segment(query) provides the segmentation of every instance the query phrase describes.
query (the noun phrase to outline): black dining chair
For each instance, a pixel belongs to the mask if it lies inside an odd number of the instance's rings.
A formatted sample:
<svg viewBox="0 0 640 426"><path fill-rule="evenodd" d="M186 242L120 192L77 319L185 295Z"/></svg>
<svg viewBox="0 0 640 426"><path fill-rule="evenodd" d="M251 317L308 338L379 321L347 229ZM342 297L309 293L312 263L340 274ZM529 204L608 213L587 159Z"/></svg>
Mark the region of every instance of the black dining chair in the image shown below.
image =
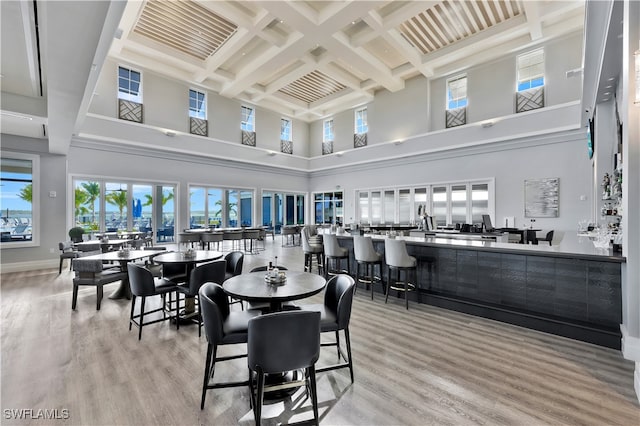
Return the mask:
<svg viewBox="0 0 640 426"><path fill-rule="evenodd" d="M226 270L224 279L225 281L230 278L241 274L243 268L244 254L240 251L234 251L229 253L225 256L226 266ZM235 300L230 298L230 304L240 303L241 308L244 309L244 305L242 300Z"/></svg>
<svg viewBox="0 0 640 426"><path fill-rule="evenodd" d="M129 325L129 330L132 330L132 325L138 326L138 340L141 340L142 330L143 326L149 325L169 319L166 315L164 299L167 294L175 292L177 300L178 296L178 290L175 283L166 279L160 279L154 278L152 272L141 266L134 263L128 263L127 266L132 296L131 303L131 309ZM163 298L162 307L146 311L145 308L146 297L159 296ZM162 312L162 318L144 322L144 316L157 312ZM139 314L135 315L135 305L138 297L141 301ZM176 303L175 315L177 326L179 326L178 316L179 318L178 304Z"/></svg>
<svg viewBox="0 0 640 426"><path fill-rule="evenodd" d="M201 399L201 410L204 406L207 390L212 389L249 385L249 380L230 382L213 382L216 363L245 357L247 357L246 353L220 357L217 356L218 346L235 344L248 343L248 321L260 314L255 311L247 311L231 312L229 308L228 296L218 283L207 282L199 289L199 300L206 338L208 343Z"/></svg>
<svg viewBox="0 0 640 426"><path fill-rule="evenodd" d="M220 283L224 281L226 262L225 260L219 260L207 263L198 266L192 270L189 279L188 284L184 285L178 285L177 288L179 293L183 294L185 298L189 297L196 298L198 307L198 316L197 320L198 324L198 335L201 336L202 318L201 306L199 300L198 301L200 287L207 282Z"/></svg>
<svg viewBox="0 0 640 426"><path fill-rule="evenodd" d="M335 342L327 342L322 344L322 346L336 346L338 354L338 364L320 367L316 370L320 372L349 367L352 384L354 382L354 378L349 327L350 318L355 287L355 281L351 276L344 274L333 276L326 284L324 299L324 303L320 304L300 305L299 308L304 311L316 311L321 313L321 332L335 332ZM339 331L343 331L346 343L347 354L345 355L340 345ZM346 362L340 363L341 358Z"/></svg>
<svg viewBox="0 0 640 426"><path fill-rule="evenodd" d="M295 370L304 369L304 380L276 384L272 386L280 389L305 386L311 397L315 424L318 424L318 409L315 364L319 358L320 346L320 326L321 316L319 312L306 311L288 311L262 315L252 319L248 322L248 366L253 377L250 378L251 397L256 425L261 425L261 414L265 390L266 392L272 387L265 384L265 375L270 374L277 374Z"/></svg>

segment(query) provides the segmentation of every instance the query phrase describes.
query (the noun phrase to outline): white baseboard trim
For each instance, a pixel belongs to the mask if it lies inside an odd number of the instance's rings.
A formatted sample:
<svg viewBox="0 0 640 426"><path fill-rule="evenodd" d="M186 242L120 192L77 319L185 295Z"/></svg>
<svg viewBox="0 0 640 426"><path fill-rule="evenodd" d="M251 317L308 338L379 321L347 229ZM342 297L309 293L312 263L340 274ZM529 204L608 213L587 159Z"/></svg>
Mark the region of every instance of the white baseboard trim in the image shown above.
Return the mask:
<svg viewBox="0 0 640 426"><path fill-rule="evenodd" d="M49 259L45 260L32 261L9 263L0 265L0 273L22 272L29 271L44 269L57 268L59 267L59 259ZM67 269L69 264L65 263Z"/></svg>

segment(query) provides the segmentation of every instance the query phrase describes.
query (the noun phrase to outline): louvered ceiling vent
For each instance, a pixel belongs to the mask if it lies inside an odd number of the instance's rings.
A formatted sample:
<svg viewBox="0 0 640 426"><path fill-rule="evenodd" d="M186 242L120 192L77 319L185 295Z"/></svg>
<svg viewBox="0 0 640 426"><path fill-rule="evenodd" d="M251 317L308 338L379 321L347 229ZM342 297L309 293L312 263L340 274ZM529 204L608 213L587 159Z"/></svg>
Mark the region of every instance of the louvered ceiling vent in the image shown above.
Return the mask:
<svg viewBox="0 0 640 426"><path fill-rule="evenodd" d="M279 90L280 92L307 103L311 103L317 101L346 88L346 86L319 71L314 71L302 77Z"/></svg>
<svg viewBox="0 0 640 426"><path fill-rule="evenodd" d="M134 29L135 32L157 42L202 60L207 59L235 33L237 29L236 25L206 8L192 1L147 1Z"/></svg>

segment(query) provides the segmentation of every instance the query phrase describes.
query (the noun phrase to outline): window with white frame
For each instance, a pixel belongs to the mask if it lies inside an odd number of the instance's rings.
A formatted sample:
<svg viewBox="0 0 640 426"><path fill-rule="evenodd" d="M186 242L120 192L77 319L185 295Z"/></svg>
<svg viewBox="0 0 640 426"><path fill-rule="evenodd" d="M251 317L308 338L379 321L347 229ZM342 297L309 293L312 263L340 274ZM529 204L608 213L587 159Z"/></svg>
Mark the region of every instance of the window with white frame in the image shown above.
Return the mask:
<svg viewBox="0 0 640 426"><path fill-rule="evenodd" d="M360 190L356 191L357 207L356 216L361 224L395 223L408 224L415 223L421 220L418 213L432 216L437 226L445 226L451 224L482 224L482 214L492 214L493 196L493 180L479 180L478 181L440 184L411 187Z"/></svg>
<svg viewBox="0 0 640 426"><path fill-rule="evenodd" d="M39 222L38 218L39 206L39 157L35 155L3 152L0 161L0 184L3 188L0 192L1 226L1 237L0 248L32 246L39 244Z"/></svg>
<svg viewBox="0 0 640 426"><path fill-rule="evenodd" d="M255 132L255 116L254 109L250 107L242 106L241 115L241 130L251 132Z"/></svg>
<svg viewBox="0 0 640 426"><path fill-rule="evenodd" d="M517 56L517 91L519 92L542 86L544 85L544 49L540 49Z"/></svg>
<svg viewBox="0 0 640 426"><path fill-rule="evenodd" d="M281 120L281 140L286 141L292 141L292 124L290 120L283 118Z"/></svg>
<svg viewBox="0 0 640 426"><path fill-rule="evenodd" d="M448 79L446 83L447 87L447 110L452 110L454 109L466 107L468 102L467 99L467 75L461 75L450 79Z"/></svg>
<svg viewBox="0 0 640 426"><path fill-rule="evenodd" d="M138 103L142 103L142 86L141 73L131 69L119 66L118 73L118 98L121 99Z"/></svg>
<svg viewBox="0 0 640 426"><path fill-rule="evenodd" d="M189 92L189 117L205 120L207 119L206 104L206 97L205 93L196 90L190 89Z"/></svg>
<svg viewBox="0 0 640 426"><path fill-rule="evenodd" d="M368 132L367 108L363 108L355 111L355 134L363 134Z"/></svg>
<svg viewBox="0 0 640 426"><path fill-rule="evenodd" d="M323 142L330 142L334 141L334 124L333 119L328 119L323 122Z"/></svg>

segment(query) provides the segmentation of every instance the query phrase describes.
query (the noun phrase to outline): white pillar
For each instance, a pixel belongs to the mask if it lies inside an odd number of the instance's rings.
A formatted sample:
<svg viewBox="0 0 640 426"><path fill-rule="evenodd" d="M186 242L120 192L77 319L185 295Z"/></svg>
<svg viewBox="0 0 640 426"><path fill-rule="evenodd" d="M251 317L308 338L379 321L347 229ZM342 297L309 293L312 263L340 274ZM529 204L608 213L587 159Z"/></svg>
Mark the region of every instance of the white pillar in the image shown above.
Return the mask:
<svg viewBox="0 0 640 426"><path fill-rule="evenodd" d="M640 402L640 105L634 105L634 97L636 85L635 76L634 52L639 49L640 37L640 2L624 0L622 77L621 117L623 124L623 219L622 223L624 235L623 246L623 253L627 261L623 264L622 285L623 321L621 328L623 336L622 351L625 358L635 362L634 385L637 396Z"/></svg>

